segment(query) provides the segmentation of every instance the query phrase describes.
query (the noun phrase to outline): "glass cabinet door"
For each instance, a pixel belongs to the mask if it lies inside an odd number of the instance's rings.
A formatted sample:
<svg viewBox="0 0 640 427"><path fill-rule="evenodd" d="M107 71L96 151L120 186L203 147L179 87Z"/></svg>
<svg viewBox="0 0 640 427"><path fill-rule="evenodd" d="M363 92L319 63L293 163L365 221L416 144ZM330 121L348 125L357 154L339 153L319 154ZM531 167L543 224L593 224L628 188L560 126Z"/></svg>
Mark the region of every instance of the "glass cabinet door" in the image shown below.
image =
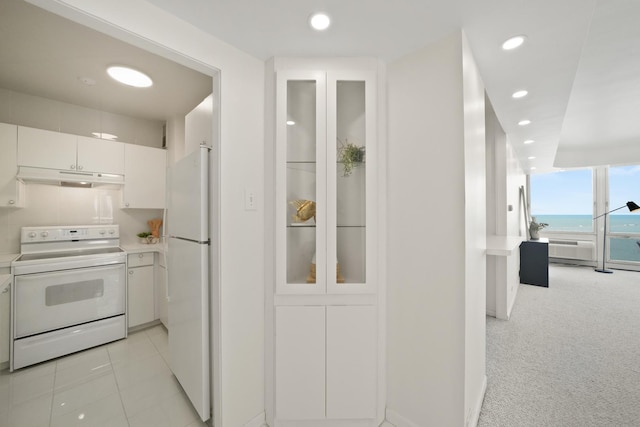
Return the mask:
<svg viewBox="0 0 640 427"><path fill-rule="evenodd" d="M276 193L277 243L276 292L282 294L343 294L372 293L374 288L369 259L376 255L375 246L376 203L374 163L376 159L375 122L375 82L373 73L284 71L277 74L276 133Z"/></svg>
<svg viewBox="0 0 640 427"><path fill-rule="evenodd" d="M333 195L328 202L328 247L327 263L335 259L336 273L328 278L327 291L331 293L359 293L372 291L372 283L367 273L368 269L367 260L373 247L374 236L368 226L375 217L375 197L367 188L374 188L373 175L370 166L375 159L375 122L373 118L374 108L374 79L372 75L360 72L354 73L337 72L328 74L327 86L328 168L328 194Z"/></svg>
<svg viewBox="0 0 640 427"><path fill-rule="evenodd" d="M277 198L279 230L279 251L286 253L286 263L277 267L278 293L324 293L326 289L325 271L326 245L326 148L326 102L324 74L309 72L284 72L278 74L277 86L278 96L276 133L277 145Z"/></svg>

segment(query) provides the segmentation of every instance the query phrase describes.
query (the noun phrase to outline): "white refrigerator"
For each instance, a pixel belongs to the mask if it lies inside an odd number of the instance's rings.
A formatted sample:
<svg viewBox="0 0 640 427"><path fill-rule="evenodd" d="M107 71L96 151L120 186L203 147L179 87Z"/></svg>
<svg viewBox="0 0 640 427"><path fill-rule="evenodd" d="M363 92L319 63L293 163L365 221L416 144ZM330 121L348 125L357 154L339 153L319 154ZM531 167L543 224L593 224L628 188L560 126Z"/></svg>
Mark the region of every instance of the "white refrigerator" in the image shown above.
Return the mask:
<svg viewBox="0 0 640 427"><path fill-rule="evenodd" d="M168 186L168 252L167 256L169 313L168 318L168 329L170 360L171 369L203 421L211 418L210 335L209 292L210 286L209 261L210 257L209 214L209 147L201 147L176 163L169 169Z"/></svg>

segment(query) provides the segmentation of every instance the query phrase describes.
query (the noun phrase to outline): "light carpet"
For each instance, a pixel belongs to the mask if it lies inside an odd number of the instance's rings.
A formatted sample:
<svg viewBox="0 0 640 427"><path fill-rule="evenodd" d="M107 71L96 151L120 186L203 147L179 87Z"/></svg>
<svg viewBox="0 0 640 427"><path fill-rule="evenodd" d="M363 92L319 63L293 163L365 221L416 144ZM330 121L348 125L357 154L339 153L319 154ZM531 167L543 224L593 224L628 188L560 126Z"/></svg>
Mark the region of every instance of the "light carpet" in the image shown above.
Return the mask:
<svg viewBox="0 0 640 427"><path fill-rule="evenodd" d="M594 272L593 268L551 264L549 273L550 288L545 288L521 284L509 322L487 317L487 365L488 387L477 427L539 427L640 426L640 273L616 270L612 275Z"/></svg>

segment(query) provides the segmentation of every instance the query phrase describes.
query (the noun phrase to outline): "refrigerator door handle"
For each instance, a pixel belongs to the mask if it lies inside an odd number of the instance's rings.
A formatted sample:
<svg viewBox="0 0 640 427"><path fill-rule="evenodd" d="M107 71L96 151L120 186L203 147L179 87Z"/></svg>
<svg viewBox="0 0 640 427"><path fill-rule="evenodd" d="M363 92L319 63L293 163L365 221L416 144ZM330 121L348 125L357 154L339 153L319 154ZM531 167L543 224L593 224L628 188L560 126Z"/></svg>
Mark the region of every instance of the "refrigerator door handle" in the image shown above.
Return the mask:
<svg viewBox="0 0 640 427"><path fill-rule="evenodd" d="M197 240L174 236L169 236L172 238L184 241L193 243L206 245L210 245L210 239L208 239L204 241Z"/></svg>

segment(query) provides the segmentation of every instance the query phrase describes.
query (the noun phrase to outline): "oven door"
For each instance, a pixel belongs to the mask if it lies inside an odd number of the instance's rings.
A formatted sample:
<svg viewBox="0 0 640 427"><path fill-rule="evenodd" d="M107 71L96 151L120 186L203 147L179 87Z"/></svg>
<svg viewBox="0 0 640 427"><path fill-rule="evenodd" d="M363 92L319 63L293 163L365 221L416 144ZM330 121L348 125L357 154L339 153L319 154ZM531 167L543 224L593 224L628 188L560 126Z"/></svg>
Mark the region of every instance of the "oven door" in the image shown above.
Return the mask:
<svg viewBox="0 0 640 427"><path fill-rule="evenodd" d="M126 306L126 277L124 264L111 265L15 276L14 291L14 338L20 338L65 327L123 314Z"/></svg>

